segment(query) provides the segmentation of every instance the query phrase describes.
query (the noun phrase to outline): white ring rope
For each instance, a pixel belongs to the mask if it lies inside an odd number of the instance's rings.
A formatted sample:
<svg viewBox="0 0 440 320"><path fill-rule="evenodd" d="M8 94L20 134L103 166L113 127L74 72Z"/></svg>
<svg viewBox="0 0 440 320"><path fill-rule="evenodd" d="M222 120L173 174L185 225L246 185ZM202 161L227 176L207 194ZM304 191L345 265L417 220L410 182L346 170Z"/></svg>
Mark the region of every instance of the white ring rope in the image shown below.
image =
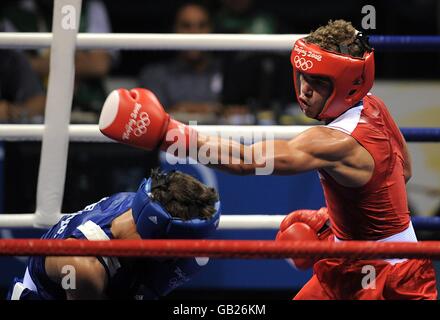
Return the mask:
<svg viewBox="0 0 440 320"><path fill-rule="evenodd" d="M76 44L77 49L120 49L143 50L184 50L188 49L207 50L257 50L272 51L276 50L291 51L294 41L307 35L296 34L272 35L234 34L136 34L126 33L122 34L84 33L78 33ZM0 48L36 49L50 47L52 40L52 33L6 33L0 33Z"/></svg>
<svg viewBox="0 0 440 320"><path fill-rule="evenodd" d="M290 139L312 126L217 126L201 125L196 127L198 131L204 134L217 135L221 134L224 137L230 137L235 140L256 141L263 137L273 139ZM223 215L221 219L219 228L223 230L246 229L278 229L280 223L284 215L262 215ZM41 141L45 126L43 125L19 125L5 124L0 126L0 140L11 141ZM71 142L114 142L101 134L97 125L69 125L69 137ZM35 214L0 214L0 227L31 227L35 226Z"/></svg>
<svg viewBox="0 0 440 320"><path fill-rule="evenodd" d="M238 229L242 230L247 229L252 230L261 229L278 229L282 219L286 216L282 215L271 215L267 214L255 215L231 215L223 214L220 220L219 229L222 230L234 230ZM35 224L35 214L0 214L0 227L12 228L19 227L33 227Z"/></svg>
<svg viewBox="0 0 440 320"><path fill-rule="evenodd" d="M294 137L307 129L311 128L311 126L237 126L227 125L223 126L211 125L201 125L199 126L194 126L200 133L212 135L222 135L222 137L230 137L235 140L240 139L244 139L247 141L254 141L261 137L273 139L287 140ZM44 125L19 125L5 124L0 126L0 140L13 141L41 141L44 130ZM101 134L97 125L69 125L69 131L70 141L81 142L111 142L113 141Z"/></svg>

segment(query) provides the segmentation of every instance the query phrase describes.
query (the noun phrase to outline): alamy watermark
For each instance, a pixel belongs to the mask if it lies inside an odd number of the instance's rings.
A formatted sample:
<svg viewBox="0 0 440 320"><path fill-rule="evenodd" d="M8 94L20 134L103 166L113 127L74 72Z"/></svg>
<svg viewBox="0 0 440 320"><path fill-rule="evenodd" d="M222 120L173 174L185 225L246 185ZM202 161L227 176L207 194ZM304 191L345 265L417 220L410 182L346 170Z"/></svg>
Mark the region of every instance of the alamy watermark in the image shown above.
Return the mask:
<svg viewBox="0 0 440 320"><path fill-rule="evenodd" d="M361 270L362 274L366 274L362 279L361 284L363 289L376 289L376 270L374 266L370 265L364 265Z"/></svg>
<svg viewBox="0 0 440 320"><path fill-rule="evenodd" d="M75 290L76 288L76 270L74 266L70 265L64 265L61 270L61 272L64 276L62 278L61 283L61 287L65 290Z"/></svg>
<svg viewBox="0 0 440 320"><path fill-rule="evenodd" d="M374 6L372 5L364 5L362 8L361 13L365 15L362 19L361 25L364 30L372 29L376 29L376 10Z"/></svg>
<svg viewBox="0 0 440 320"><path fill-rule="evenodd" d="M67 30L74 30L77 28L76 23L76 8L72 5L63 5L61 9L62 17L61 21L61 25L62 29Z"/></svg>

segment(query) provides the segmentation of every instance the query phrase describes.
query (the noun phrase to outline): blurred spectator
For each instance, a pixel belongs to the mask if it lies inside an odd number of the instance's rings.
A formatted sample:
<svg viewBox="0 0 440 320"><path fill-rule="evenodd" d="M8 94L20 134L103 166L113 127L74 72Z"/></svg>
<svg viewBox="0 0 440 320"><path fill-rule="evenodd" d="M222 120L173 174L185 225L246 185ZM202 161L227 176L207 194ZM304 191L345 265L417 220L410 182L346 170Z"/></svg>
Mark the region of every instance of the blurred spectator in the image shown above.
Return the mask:
<svg viewBox="0 0 440 320"><path fill-rule="evenodd" d="M32 69L27 59L22 53L12 50L0 50L0 123L41 123L44 115L45 100L45 96L38 77Z"/></svg>
<svg viewBox="0 0 440 320"><path fill-rule="evenodd" d="M75 61L76 72L75 79L75 87L71 120L75 123L97 123L100 110L106 95L104 80L110 70L113 55L103 50L77 50ZM3 10L2 21L6 32L51 32L53 0L21 0L19 1L11 1ZM79 32L107 33L111 32L110 22L103 2L98 0L87 0L82 2L82 6ZM49 72L49 49L37 51L32 51L29 56L32 67L40 76L46 85Z"/></svg>
<svg viewBox="0 0 440 320"><path fill-rule="evenodd" d="M37 75L32 69L26 56L19 51L2 49L0 52L0 123L41 123L43 119L45 103L45 96L41 84ZM2 201L8 202L12 197L19 198L17 202L25 203L27 199L23 192L28 186L33 184L34 180L25 175L26 170L30 167L35 168L35 173L38 168L38 158L33 158L25 157L21 154L17 154L19 142L6 142L0 141L0 148L1 157L0 166L0 210L9 209ZM21 211L17 210L16 212L32 212L30 211ZM10 189L10 193L6 192Z"/></svg>
<svg viewBox="0 0 440 320"><path fill-rule="evenodd" d="M169 61L144 67L139 76L139 85L153 91L158 97L168 112L181 121L196 120L200 123L215 123L217 119L216 113L220 111L220 104L223 84L221 64L210 52L192 50L179 52L176 57ZM210 14L207 8L197 2L191 2L183 5L177 11L174 23L174 32L179 33L210 33L212 29Z"/></svg>
<svg viewBox="0 0 440 320"><path fill-rule="evenodd" d="M157 153L148 153L121 145L112 145L97 143L74 143L69 145L69 150L66 177L62 212L71 212L73 208L100 198L121 188L134 191L137 187L134 182L147 175L150 168L158 165ZM4 184L8 186L4 191L4 209L8 212L35 212L38 169L41 147L39 142L21 142L5 143L4 176ZM97 123L99 114L107 94L104 85L105 80L115 56L114 52L99 50L77 50L75 58L76 73L75 78L75 88L71 118L73 123ZM45 84L49 73L49 50L27 51L29 62L24 57L23 53L6 58L3 53L0 57L0 67L8 67L10 71L13 66L22 72L0 72L0 98L13 97L12 88L16 83L20 90L16 91L17 105L33 92L41 93L41 83L28 63L30 62ZM51 32L53 0L21 0L2 3L2 24L6 32ZM81 14L79 32L111 32L107 11L102 1L92 0L83 0ZM21 121L23 115L31 114L36 107L28 107L28 112L19 114L16 121ZM0 113L4 112L4 104L0 102ZM10 107L7 110L25 110ZM4 83L8 90L3 90Z"/></svg>
<svg viewBox="0 0 440 320"><path fill-rule="evenodd" d="M221 0L222 6L215 18L216 33L236 33L259 34L272 34L277 32L277 26L276 19L269 14L258 11L254 5L253 0Z"/></svg>
<svg viewBox="0 0 440 320"><path fill-rule="evenodd" d="M258 124L273 124L277 122L286 104L290 103L295 100L291 83L289 56L271 53L258 53L246 51L239 51L226 54L223 61L224 75L224 86L223 103L230 106L227 110L226 118L235 125L240 123L230 119L242 118L244 114L252 115L253 121ZM215 32L222 33L265 34L271 34L279 32L279 26L274 16L266 12L262 12L255 7L253 0L222 0L220 8L215 18Z"/></svg>

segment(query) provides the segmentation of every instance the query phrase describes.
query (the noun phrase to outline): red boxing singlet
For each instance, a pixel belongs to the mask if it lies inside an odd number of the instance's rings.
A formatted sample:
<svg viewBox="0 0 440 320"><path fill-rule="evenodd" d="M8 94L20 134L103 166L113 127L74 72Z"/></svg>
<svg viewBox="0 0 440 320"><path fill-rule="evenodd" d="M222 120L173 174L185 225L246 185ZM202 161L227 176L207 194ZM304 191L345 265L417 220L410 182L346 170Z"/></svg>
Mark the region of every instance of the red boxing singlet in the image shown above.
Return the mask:
<svg viewBox="0 0 440 320"><path fill-rule="evenodd" d="M398 128L383 102L369 93L360 103L343 114L327 125L328 128L339 130L350 135L372 155L375 164L374 171L370 180L364 186L355 188L342 186L323 170L319 170L321 181L323 187L333 231L337 238L344 240L378 240L391 236L408 228L410 220L404 176L404 140Z"/></svg>

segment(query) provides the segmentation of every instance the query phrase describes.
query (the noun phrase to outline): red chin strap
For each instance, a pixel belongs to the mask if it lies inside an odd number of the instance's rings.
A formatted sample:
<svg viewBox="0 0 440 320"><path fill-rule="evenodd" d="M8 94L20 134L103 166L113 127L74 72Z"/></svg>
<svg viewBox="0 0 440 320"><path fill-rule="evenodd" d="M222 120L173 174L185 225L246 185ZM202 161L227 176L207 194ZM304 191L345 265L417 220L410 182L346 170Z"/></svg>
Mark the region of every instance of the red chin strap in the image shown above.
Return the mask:
<svg viewBox="0 0 440 320"><path fill-rule="evenodd" d="M304 39L300 39L295 42L291 55L291 61L293 68L293 72L295 91L298 98L299 92L299 74L301 73L313 76L317 76L329 78L332 82L333 86L333 90L326 102L322 111L317 117L318 120L334 119L349 109L363 98L369 91L373 85L374 79L374 51L366 52L362 58L353 57L345 54L325 50L314 44L305 43Z"/></svg>

